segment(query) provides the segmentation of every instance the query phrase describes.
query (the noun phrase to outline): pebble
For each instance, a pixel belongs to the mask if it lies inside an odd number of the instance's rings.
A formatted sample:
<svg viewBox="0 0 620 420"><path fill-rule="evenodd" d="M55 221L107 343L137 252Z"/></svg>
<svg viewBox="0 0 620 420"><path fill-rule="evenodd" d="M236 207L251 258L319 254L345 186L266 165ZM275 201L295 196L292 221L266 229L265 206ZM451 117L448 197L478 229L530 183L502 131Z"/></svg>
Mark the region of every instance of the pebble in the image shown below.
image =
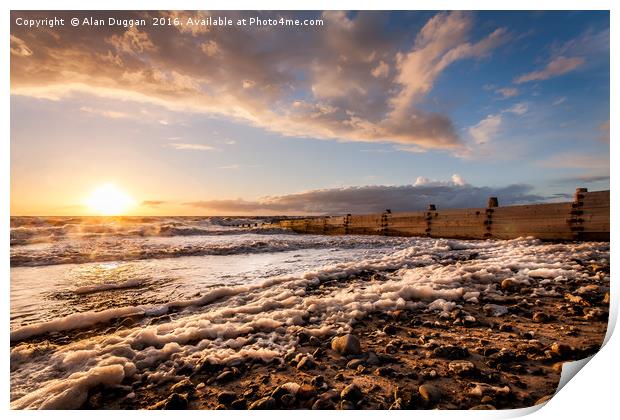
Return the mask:
<svg viewBox="0 0 620 420"><path fill-rule="evenodd" d="M359 401L363 396L361 389L357 385L353 383L345 387L341 392L340 396L342 400L346 400L350 401L355 402Z"/></svg>
<svg viewBox="0 0 620 420"><path fill-rule="evenodd" d="M237 399L237 393L232 391L221 391L217 396L217 401L222 404L227 405L231 403Z"/></svg>
<svg viewBox="0 0 620 420"><path fill-rule="evenodd" d="M297 392L297 397L301 400L309 400L313 398L317 395L317 392L315 388L311 385L307 384L302 384L299 388Z"/></svg>
<svg viewBox="0 0 620 420"><path fill-rule="evenodd" d="M458 376L467 376L471 375L476 372L476 367L472 362L459 360L460 361L454 361L450 362L448 366L450 371Z"/></svg>
<svg viewBox="0 0 620 420"><path fill-rule="evenodd" d="M276 405L276 401L273 397L269 396L260 399L252 403L248 408L251 410L263 410L274 409Z"/></svg>
<svg viewBox="0 0 620 420"><path fill-rule="evenodd" d="M161 408L165 408L167 410L183 410L188 408L188 401L186 396L182 394L173 393L164 401ZM159 406L161 403L156 404Z"/></svg>
<svg viewBox="0 0 620 420"><path fill-rule="evenodd" d="M439 401L441 397L441 390L433 385L428 384L424 384L419 386L418 390L421 396L425 401L429 402L434 403Z"/></svg>
<svg viewBox="0 0 620 420"><path fill-rule="evenodd" d="M353 355L361 353L361 347L359 339L355 336L351 334L346 334L346 335L334 338L331 343L331 348L340 354L345 355Z"/></svg>
<svg viewBox="0 0 620 420"><path fill-rule="evenodd" d="M247 400L245 399L237 399L230 404L230 408L232 409L239 410L243 410L247 409Z"/></svg>
<svg viewBox="0 0 620 420"><path fill-rule="evenodd" d="M355 409L355 405L350 401L346 400L344 400L339 403L339 407L337 407L341 410L353 410Z"/></svg>
<svg viewBox="0 0 620 420"><path fill-rule="evenodd" d="M316 366L316 364L313 359L312 356L303 356L297 365L297 369L302 370L307 369L311 369Z"/></svg>
<svg viewBox="0 0 620 420"><path fill-rule="evenodd" d="M351 359L347 364L347 368L353 369L357 369L358 367L364 363L364 360L362 359Z"/></svg>
<svg viewBox="0 0 620 420"><path fill-rule="evenodd" d="M560 357L562 358L570 356L573 351L572 347L566 344L554 342L550 347L550 353L554 356Z"/></svg>
<svg viewBox="0 0 620 420"><path fill-rule="evenodd" d="M548 315L542 312L535 312L532 317L533 321L540 323L544 323L549 321L549 319Z"/></svg>
<svg viewBox="0 0 620 420"><path fill-rule="evenodd" d="M216 377L216 381L222 382L226 382L232 380L234 376L233 372L229 370L223 372Z"/></svg>
<svg viewBox="0 0 620 420"><path fill-rule="evenodd" d="M505 306L498 305L494 304L487 304L483 306L483 310L487 315L492 316L502 316L508 313L508 308Z"/></svg>
<svg viewBox="0 0 620 420"><path fill-rule="evenodd" d="M467 348L451 345L442 346L436 347L433 351L434 356L453 360L458 359L463 359L469 356L469 352L468 352Z"/></svg>
<svg viewBox="0 0 620 420"><path fill-rule="evenodd" d="M170 390L174 393L192 392L195 388L193 384L190 380L186 378L172 386Z"/></svg>

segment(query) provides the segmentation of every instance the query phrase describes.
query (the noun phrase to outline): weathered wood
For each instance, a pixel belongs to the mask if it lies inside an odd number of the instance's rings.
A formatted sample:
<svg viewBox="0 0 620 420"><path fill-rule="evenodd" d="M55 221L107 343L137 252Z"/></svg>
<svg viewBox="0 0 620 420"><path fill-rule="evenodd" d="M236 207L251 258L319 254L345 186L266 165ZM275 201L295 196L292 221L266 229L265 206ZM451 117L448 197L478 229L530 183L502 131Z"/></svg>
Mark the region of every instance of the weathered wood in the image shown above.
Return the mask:
<svg viewBox="0 0 620 420"><path fill-rule="evenodd" d="M610 191L589 192L585 189L577 188L572 202L497 207L498 201L496 197L490 197L486 208L452 209L442 210L431 204L426 211L414 212L394 212L387 210L380 214L353 215L317 217L304 219L282 220L279 225L300 233L327 234L351 234L405 236L423 236L455 238L487 238L508 239L526 236L531 236L546 240L597 240L608 241L610 228Z"/></svg>

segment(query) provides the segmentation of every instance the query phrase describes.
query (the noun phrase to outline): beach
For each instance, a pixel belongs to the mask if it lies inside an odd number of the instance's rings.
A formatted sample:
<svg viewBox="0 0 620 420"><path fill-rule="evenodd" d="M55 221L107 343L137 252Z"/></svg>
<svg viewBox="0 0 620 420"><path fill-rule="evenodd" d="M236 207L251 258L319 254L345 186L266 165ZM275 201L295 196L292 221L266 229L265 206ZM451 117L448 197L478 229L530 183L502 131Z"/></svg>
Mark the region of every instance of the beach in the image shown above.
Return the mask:
<svg viewBox="0 0 620 420"><path fill-rule="evenodd" d="M260 228L269 219L209 218L12 218L11 235L11 408L184 409L283 409L304 408L327 409L498 409L528 407L551 397L558 384L562 362L588 357L598 350L606 332L609 301L609 242L544 242L530 237L511 240L466 240L349 235L345 236L299 235L282 229ZM237 228L240 223L259 227Z"/></svg>

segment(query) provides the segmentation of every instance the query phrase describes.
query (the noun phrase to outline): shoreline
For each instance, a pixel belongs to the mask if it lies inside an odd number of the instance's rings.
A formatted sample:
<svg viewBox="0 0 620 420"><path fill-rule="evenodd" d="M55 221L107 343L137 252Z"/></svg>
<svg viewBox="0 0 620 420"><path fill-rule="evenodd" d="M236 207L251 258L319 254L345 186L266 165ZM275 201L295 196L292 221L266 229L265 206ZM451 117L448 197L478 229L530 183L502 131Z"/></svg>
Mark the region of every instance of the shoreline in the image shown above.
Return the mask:
<svg viewBox="0 0 620 420"><path fill-rule="evenodd" d="M206 360L197 367L182 367L164 383L145 383L146 374L125 379L120 385L110 387L98 386L90 390L82 408L91 409L452 409L500 409L529 407L550 398L556 390L561 371L561 363L590 356L600 349L607 327L609 291L609 267L585 263L586 270L597 278L566 279L556 284L557 296L532 296L532 287L504 280L499 286L505 296L483 296L478 303L464 302L448 312L435 309L407 309L370 313L351 327L353 350L340 352L331 347L333 339L342 335L319 337L298 333L295 350L270 361L244 360L232 365L213 364ZM309 292L320 295L336 288L347 288L347 281L325 281ZM369 283L380 281L382 274L375 273L351 280ZM355 339L359 340L360 349L355 348Z"/></svg>

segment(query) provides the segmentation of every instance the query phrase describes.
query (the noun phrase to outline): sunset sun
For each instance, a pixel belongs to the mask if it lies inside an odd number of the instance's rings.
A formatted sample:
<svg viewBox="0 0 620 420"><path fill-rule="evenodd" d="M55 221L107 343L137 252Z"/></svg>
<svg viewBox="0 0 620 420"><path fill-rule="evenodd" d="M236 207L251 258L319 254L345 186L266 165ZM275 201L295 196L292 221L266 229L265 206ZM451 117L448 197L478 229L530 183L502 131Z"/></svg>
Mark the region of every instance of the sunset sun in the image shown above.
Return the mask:
<svg viewBox="0 0 620 420"><path fill-rule="evenodd" d="M107 183L99 186L94 190L92 192L85 201L87 206L95 213L101 215L120 215L125 213L135 205L134 199L129 195L111 183Z"/></svg>

